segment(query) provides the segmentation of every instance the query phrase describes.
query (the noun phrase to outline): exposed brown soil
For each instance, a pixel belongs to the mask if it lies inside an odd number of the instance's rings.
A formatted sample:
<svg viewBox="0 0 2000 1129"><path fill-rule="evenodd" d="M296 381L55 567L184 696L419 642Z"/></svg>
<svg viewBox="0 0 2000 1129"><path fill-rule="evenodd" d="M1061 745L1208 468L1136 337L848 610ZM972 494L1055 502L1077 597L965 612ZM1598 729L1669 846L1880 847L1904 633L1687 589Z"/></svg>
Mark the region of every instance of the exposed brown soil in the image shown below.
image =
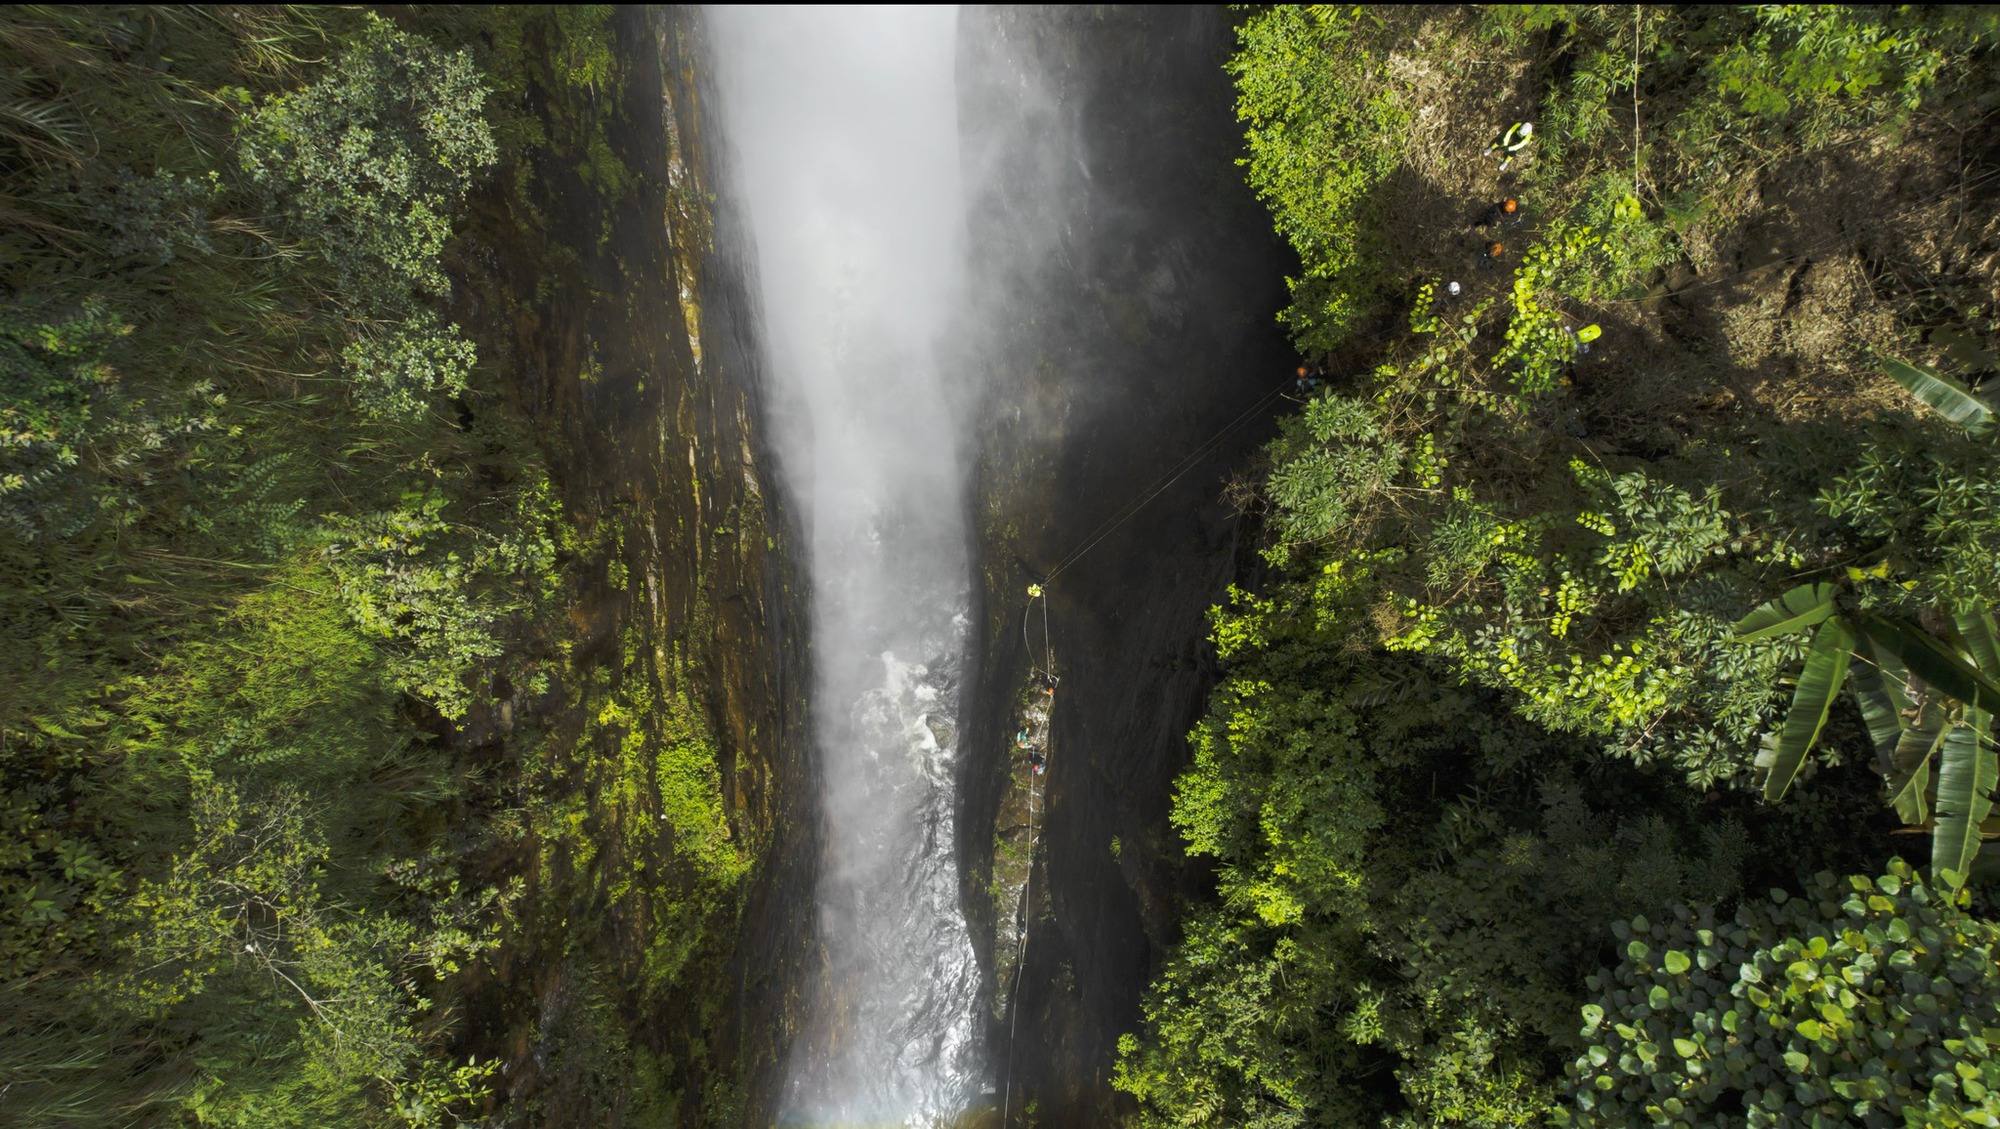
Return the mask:
<svg viewBox="0 0 2000 1129"><path fill-rule="evenodd" d="M967 912L992 914L988 883L1017 869L1005 857L1020 791L1009 761L1015 692L1030 663L1019 631L1026 584L1081 543L1107 515L1282 377L1290 355L1270 320L1288 264L1232 164L1241 141L1221 63L1231 43L1219 14L1154 10L970 10L961 55L968 141L1013 174L989 196L973 230L987 306L1007 311L1008 329L976 349L993 375L978 492L983 576L979 675L967 736L961 829ZM1587 451L1604 460L1650 458L1766 424L1849 429L1913 405L1876 365L1877 347L1923 362L1965 365L2000 301L2000 231L1991 122L1968 132L1938 120L1911 120L1892 146L1847 144L1770 160L1715 186L1721 202L1677 230L1684 251L1639 296L1574 304L1573 317L1603 326L1602 342L1577 368L1563 426L1536 452L1492 452L1498 474L1530 472L1522 462ZM1250 469L1264 423L1246 429L1049 585L1056 657L1066 676L1052 722L1057 747L1035 875L1027 955L1014 1021L1000 998L994 1035L1013 1124L1103 1124L1123 1108L1107 1082L1116 1034L1137 1028L1137 998L1175 934L1183 905L1206 888L1167 820L1171 783L1214 674L1202 614L1230 580L1255 574L1236 516L1255 499L1246 479L1227 491L1221 476ZM1465 282L1473 299L1506 286L1510 271L1479 272L1480 215L1501 196L1520 196L1527 214L1503 236L1516 254L1574 200L1536 195L1533 156L1505 174L1479 152L1497 124L1527 114L1554 75L1476 35L1469 9L1403 9L1411 37L1386 70L1416 107L1406 163L1379 195L1400 294L1446 278ZM1610 107L1619 129L1659 128L1648 91L1637 108ZM1404 305L1394 301L1370 340L1395 337ZM1024 231L1061 230L1051 247L1021 249ZM1641 187L1652 215L1675 184ZM1006 924L984 919L974 932L988 946Z"/></svg>

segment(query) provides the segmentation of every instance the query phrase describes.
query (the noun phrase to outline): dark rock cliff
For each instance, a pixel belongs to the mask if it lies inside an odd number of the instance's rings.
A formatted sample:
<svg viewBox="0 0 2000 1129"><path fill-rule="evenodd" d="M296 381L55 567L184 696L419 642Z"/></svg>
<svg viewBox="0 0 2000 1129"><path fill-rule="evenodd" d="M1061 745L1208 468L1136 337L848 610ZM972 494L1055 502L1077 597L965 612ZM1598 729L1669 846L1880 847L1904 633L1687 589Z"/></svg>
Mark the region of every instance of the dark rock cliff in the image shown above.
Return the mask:
<svg viewBox="0 0 2000 1129"><path fill-rule="evenodd" d="M741 223L722 194L724 148L711 133L699 11L688 7L623 7L614 16L616 80L582 91L553 80L529 91L550 141L540 162L484 200L490 231L543 230L542 247L487 241L489 291L471 298L470 321L505 310L510 335L486 348L505 355L573 522L584 539L566 706L556 708L540 764L558 781L543 803L571 805L584 823L574 842L539 837L527 869L531 908L522 939L503 949L491 984L471 999L473 1025L503 1057L507 1122L555 1125L774 1123L786 1050L804 1010L804 982L817 966L811 900L818 856L817 777L806 712L809 660L800 534L761 421L766 400ZM724 887L687 861L641 783L637 801L615 796L599 766L633 740L668 741L691 731L713 750L730 841L749 868ZM667 725L643 716L606 736L599 702L692 703L696 718Z"/></svg>
<svg viewBox="0 0 2000 1129"><path fill-rule="evenodd" d="M992 1039L1015 1124L1098 1125L1123 1108L1108 1084L1118 1035L1137 1028L1141 992L1177 933L1181 906L1206 888L1207 874L1186 862L1167 818L1173 780L1188 758L1185 740L1216 677L1204 613L1253 559L1240 519L1222 499L1225 475L1270 436L1272 409L1252 409L1285 378L1294 358L1275 320L1290 259L1234 166L1242 141L1223 64L1234 38L1221 8L967 9L960 34L961 119L975 200L972 224L975 305L998 314L999 329L966 347L987 376L976 496L983 584L976 618L978 671L964 748L961 829L965 901L991 971L993 827L1011 776L1015 709L1041 625L1022 638L1027 583L1088 543L1105 522L1232 423L1242 423L1048 584L1050 631L1060 683L1051 725L1046 826L1041 836L1020 986L996 984Z"/></svg>

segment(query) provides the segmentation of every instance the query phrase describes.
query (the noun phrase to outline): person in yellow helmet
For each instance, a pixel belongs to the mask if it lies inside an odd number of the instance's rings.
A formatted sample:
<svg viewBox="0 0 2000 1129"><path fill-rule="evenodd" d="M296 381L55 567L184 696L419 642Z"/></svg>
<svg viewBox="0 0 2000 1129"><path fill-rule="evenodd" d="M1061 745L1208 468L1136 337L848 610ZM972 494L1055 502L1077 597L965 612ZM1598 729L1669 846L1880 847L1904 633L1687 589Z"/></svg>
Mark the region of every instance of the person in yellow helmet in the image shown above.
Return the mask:
<svg viewBox="0 0 2000 1129"><path fill-rule="evenodd" d="M1044 595L1043 587L1037 583L1031 583L1026 590L1028 595L1031 599L1040 598Z"/></svg>

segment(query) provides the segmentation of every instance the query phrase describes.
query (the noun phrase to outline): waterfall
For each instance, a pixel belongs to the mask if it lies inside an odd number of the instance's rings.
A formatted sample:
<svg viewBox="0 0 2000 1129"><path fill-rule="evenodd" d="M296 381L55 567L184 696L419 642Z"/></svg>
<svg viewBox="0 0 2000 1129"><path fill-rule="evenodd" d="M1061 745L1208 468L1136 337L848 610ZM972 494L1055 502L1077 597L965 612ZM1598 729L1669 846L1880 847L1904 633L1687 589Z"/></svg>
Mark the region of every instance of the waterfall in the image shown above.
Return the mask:
<svg viewBox="0 0 2000 1129"><path fill-rule="evenodd" d="M989 1082L978 1019L978 971L959 899L953 828L955 719L969 589L963 444L951 410L958 370L939 361L963 296L964 222L954 72L954 9L711 9L720 112L754 249L778 443L788 483L805 510L813 591L814 715L823 768L825 849L818 903L827 974L815 1022L793 1052L787 1124L949 1124Z"/></svg>

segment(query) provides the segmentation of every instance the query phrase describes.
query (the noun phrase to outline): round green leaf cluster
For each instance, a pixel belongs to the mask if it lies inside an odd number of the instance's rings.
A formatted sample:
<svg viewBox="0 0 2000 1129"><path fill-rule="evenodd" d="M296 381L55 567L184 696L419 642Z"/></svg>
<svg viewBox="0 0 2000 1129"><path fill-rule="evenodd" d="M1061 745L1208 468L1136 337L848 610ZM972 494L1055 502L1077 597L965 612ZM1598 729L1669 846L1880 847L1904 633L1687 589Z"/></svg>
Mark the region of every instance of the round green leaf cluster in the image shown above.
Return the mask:
<svg viewBox="0 0 2000 1129"><path fill-rule="evenodd" d="M1638 918L1612 927L1625 955L1614 971L1589 978L1599 998L1582 1009L1585 1050L1568 1068L1566 1124L1730 1125L2000 1125L2000 971L1993 963L1997 928L1964 912L1964 895L1933 889L1898 859L1881 878L1817 876L1801 898L1774 889L1767 901L1746 902L1729 922L1716 924L1712 908L1673 907L1665 924Z"/></svg>

